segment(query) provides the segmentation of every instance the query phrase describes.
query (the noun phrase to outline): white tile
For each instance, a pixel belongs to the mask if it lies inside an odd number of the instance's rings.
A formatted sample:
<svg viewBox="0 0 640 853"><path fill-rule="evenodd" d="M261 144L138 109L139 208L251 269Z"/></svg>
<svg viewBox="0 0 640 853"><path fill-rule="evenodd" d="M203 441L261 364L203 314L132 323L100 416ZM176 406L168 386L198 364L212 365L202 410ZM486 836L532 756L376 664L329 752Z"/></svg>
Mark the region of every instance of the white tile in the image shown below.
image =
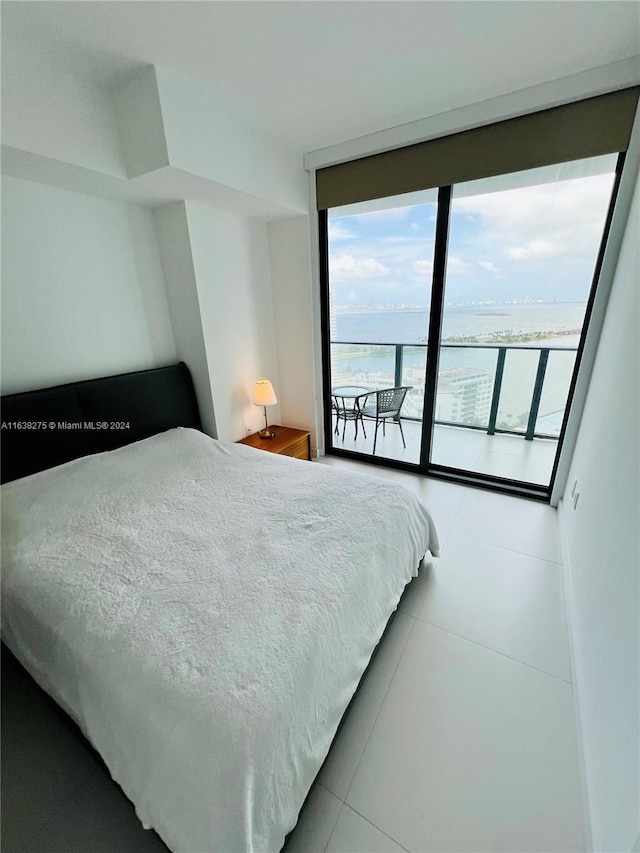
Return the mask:
<svg viewBox="0 0 640 853"><path fill-rule="evenodd" d="M501 435L488 436L485 432L446 427L437 427L435 431L432 458L434 462L475 472L487 474L544 485L548 484L553 464L557 443L543 440L526 441L523 436Z"/></svg>
<svg viewBox="0 0 640 853"><path fill-rule="evenodd" d="M342 801L336 797L320 784L316 784L313 788L300 815L298 822L286 845L285 853L324 853L343 805Z"/></svg>
<svg viewBox="0 0 640 853"><path fill-rule="evenodd" d="M544 439L525 440L523 436L504 434L488 435L485 431L436 425L433 432L432 461L442 465L544 485L548 484L557 447L557 441ZM395 425L390 425L386 438L379 438L376 456L415 463L419 462L422 430L420 422L402 421L407 447L403 449L399 431ZM354 440L353 425L348 423L344 441L341 430L339 436L333 434L334 446L367 454L372 454L373 434L367 424L368 438L359 433L358 439Z"/></svg>
<svg viewBox="0 0 640 853"><path fill-rule="evenodd" d="M367 473L373 470L371 465L350 460L335 456L325 455L316 458L313 462L345 470L350 470L359 471L362 473Z"/></svg>
<svg viewBox="0 0 640 853"><path fill-rule="evenodd" d="M485 432L457 427L449 427L440 425L436 425L433 432L433 446L437 447L446 445L456 447L466 447L481 450L485 450L486 442L490 439Z"/></svg>
<svg viewBox="0 0 640 853"><path fill-rule="evenodd" d="M540 502L498 494L479 489L467 489L451 531L455 534L482 541L554 562L560 562L560 552L558 535L557 514L554 508Z"/></svg>
<svg viewBox="0 0 640 853"><path fill-rule="evenodd" d="M402 612L397 612L378 648L340 730L336 737L318 778L320 783L342 800L347 794L375 722L410 633L414 620Z"/></svg>
<svg viewBox="0 0 640 853"><path fill-rule="evenodd" d="M441 559L432 568L422 585L423 593L420 609L412 615L565 680L570 681L570 671L561 568L558 564L452 534L448 540Z"/></svg>
<svg viewBox="0 0 640 853"><path fill-rule="evenodd" d="M431 458L433 463L466 471L475 471L482 452L480 448L476 447L455 446L444 444L446 445L435 445L433 449Z"/></svg>
<svg viewBox="0 0 640 853"><path fill-rule="evenodd" d="M518 456L512 453L499 453L494 451L482 453L475 467L476 472L529 483L544 486L549 484L553 466L553 457L547 459L536 456Z"/></svg>
<svg viewBox="0 0 640 853"><path fill-rule="evenodd" d="M412 486L421 499L430 510L436 524L438 534L442 544L450 530L459 510L466 492L466 487L460 485L418 475L411 475L418 482Z"/></svg>
<svg viewBox="0 0 640 853"><path fill-rule="evenodd" d="M581 814L571 689L566 683L417 619L348 795L346 803L409 851L564 851L582 850Z"/></svg>
<svg viewBox="0 0 640 853"><path fill-rule="evenodd" d="M403 446L402 437L398 425L392 422L386 425L386 434L383 434L382 424L379 428L376 446L376 457L400 460L417 464L420 456L421 425L403 420L402 425L405 438L406 447ZM373 443L375 431L375 422L365 421L366 439L360 427L356 439L353 422L347 423L344 438L342 434L343 423L341 422L339 433L332 432L332 442L334 447L346 450L373 455Z"/></svg>
<svg viewBox="0 0 640 853"><path fill-rule="evenodd" d="M548 460L554 458L558 445L558 441L543 439L525 440L523 436L505 435L498 435L499 441L493 441L497 436L487 436L484 448L485 452L496 452L514 455L525 459L532 458Z"/></svg>
<svg viewBox="0 0 640 853"><path fill-rule="evenodd" d="M441 546L443 545L459 510L466 491L466 487L421 475L402 472L394 472L401 475L397 480L414 492L430 511L435 522Z"/></svg>
<svg viewBox="0 0 640 853"><path fill-rule="evenodd" d="M347 806L344 806L332 835L326 853L404 853L404 849L370 823Z"/></svg>

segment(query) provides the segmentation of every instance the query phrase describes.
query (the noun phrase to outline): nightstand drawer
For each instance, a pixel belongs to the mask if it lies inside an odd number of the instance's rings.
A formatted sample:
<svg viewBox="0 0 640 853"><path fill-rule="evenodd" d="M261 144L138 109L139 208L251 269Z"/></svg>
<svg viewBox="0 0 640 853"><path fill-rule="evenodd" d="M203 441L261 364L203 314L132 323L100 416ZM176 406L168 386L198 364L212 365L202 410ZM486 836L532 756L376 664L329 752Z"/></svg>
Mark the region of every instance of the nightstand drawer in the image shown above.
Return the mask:
<svg viewBox="0 0 640 853"><path fill-rule="evenodd" d="M305 460L309 460L310 456L309 449L309 437L308 434L298 438L280 452L284 455Z"/></svg>
<svg viewBox="0 0 640 853"><path fill-rule="evenodd" d="M269 439L262 439L257 432L237 442L262 450L303 460L310 460L310 435L308 431L275 425L271 425L270 429L275 433L275 438Z"/></svg>

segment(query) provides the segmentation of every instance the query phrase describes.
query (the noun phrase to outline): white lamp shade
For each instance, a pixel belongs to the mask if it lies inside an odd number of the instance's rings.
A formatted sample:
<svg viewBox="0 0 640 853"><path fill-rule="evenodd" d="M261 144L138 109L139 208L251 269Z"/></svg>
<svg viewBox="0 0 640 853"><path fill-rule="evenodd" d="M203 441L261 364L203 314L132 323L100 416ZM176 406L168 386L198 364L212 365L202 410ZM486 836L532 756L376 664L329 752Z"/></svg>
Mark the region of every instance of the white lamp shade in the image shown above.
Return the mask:
<svg viewBox="0 0 640 853"><path fill-rule="evenodd" d="M277 398L270 380L263 379L256 382L254 390L254 404L260 406L271 406L277 404Z"/></svg>

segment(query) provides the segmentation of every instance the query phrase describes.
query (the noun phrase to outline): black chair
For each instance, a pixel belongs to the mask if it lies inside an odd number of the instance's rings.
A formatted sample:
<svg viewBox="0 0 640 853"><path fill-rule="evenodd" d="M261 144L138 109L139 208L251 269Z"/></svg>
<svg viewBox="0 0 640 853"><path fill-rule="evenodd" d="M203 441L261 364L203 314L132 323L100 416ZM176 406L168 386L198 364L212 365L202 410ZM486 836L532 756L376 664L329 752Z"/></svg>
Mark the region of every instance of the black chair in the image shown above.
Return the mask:
<svg viewBox="0 0 640 853"><path fill-rule="evenodd" d="M381 422L383 425L383 437L385 433L386 419L395 419L399 425L404 448L406 446L400 416L400 412L406 395L411 386L403 386L374 391L360 397L356 401L360 412L363 417L375 420L375 429L373 449L373 455L375 455L378 428Z"/></svg>

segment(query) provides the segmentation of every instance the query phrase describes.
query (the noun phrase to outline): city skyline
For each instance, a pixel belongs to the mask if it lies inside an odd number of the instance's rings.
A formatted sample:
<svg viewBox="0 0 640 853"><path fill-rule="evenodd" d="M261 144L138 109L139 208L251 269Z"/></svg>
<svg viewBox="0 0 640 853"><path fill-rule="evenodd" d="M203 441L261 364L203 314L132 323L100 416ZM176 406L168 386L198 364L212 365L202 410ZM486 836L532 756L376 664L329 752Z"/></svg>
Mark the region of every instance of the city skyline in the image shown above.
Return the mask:
<svg viewBox="0 0 640 853"><path fill-rule="evenodd" d="M522 300L509 300L505 301L487 300L460 302L445 302L445 308L476 307L505 306L514 306L566 304L584 304L584 300L557 299L532 299L526 297ZM336 305L331 304L331 310L335 312L342 312L357 313L361 311L393 311L426 312L430 311L430 303L396 303Z"/></svg>

